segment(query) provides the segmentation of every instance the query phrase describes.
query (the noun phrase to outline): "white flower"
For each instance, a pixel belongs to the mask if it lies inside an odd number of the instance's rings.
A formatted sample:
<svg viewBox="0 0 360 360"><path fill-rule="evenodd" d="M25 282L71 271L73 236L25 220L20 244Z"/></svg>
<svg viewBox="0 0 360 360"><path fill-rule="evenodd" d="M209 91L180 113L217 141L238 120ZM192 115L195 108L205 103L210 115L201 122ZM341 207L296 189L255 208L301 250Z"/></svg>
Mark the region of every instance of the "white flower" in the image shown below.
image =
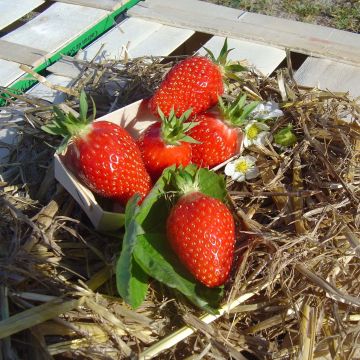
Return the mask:
<svg viewBox="0 0 360 360"><path fill-rule="evenodd" d="M252 111L251 115L253 118L260 119L269 119L279 117L284 115L282 111L283 110L280 110L277 103L273 101L269 101L265 103L261 103Z"/></svg>
<svg viewBox="0 0 360 360"><path fill-rule="evenodd" d="M247 180L255 178L259 175L259 169L255 166L256 161L255 157L247 155L248 156L241 156L237 159L228 163L225 167L225 174L231 177L235 181L241 182Z"/></svg>
<svg viewBox="0 0 360 360"><path fill-rule="evenodd" d="M264 123L255 120L251 121L246 125L244 130L245 134L243 145L246 148L252 145L260 146L264 146L265 145L267 140L271 141L272 137L269 132L270 128L265 124Z"/></svg>

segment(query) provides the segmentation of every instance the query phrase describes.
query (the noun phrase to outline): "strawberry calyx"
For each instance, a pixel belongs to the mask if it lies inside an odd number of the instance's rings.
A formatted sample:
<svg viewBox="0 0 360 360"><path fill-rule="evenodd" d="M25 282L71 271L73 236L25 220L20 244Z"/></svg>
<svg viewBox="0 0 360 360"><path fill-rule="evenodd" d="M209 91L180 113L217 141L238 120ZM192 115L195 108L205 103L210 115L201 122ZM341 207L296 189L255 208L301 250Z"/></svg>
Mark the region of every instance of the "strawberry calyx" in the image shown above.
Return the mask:
<svg viewBox="0 0 360 360"><path fill-rule="evenodd" d="M194 175L186 171L186 168L180 167L178 167L178 168L174 170L172 180L173 185L177 191L180 196L190 194L188 193L196 192L200 192L200 188L199 173L200 168L197 169Z"/></svg>
<svg viewBox="0 0 360 360"><path fill-rule="evenodd" d="M260 103L257 101L253 101L247 104L246 101L246 94L240 94L234 101L226 105L223 100L219 95L218 100L218 105L221 114L224 120L229 125L235 127L240 127L245 124L248 119L250 115L258 105Z"/></svg>
<svg viewBox="0 0 360 360"><path fill-rule="evenodd" d="M192 113L192 109L189 109L183 113L179 118L175 114L174 108L171 109L169 116L165 116L165 115L158 106L158 113L160 117L161 123L161 135L162 139L166 145L178 145L182 142L196 143L200 143L194 139L186 134L189 130L198 125L198 122L186 122Z"/></svg>
<svg viewBox="0 0 360 360"><path fill-rule="evenodd" d="M214 55L212 51L205 47L204 48L208 56L213 63L219 66L221 72L225 80L227 79L240 80L236 74L236 73L248 70L245 66L242 65L238 62L228 61L228 55L234 48L229 49L227 39L226 37L224 43L217 58Z"/></svg>
<svg viewBox="0 0 360 360"><path fill-rule="evenodd" d="M88 132L92 131L90 125L95 118L96 114L95 104L92 98L91 98L93 105L93 114L89 117L87 116L88 110L88 104L86 95L83 89L80 94L79 109L79 115L75 116L71 111L66 113L56 106L53 107L54 117L50 123L41 127L42 130L52 135L62 136L63 140L57 150L58 153L62 153L74 137L85 137Z"/></svg>

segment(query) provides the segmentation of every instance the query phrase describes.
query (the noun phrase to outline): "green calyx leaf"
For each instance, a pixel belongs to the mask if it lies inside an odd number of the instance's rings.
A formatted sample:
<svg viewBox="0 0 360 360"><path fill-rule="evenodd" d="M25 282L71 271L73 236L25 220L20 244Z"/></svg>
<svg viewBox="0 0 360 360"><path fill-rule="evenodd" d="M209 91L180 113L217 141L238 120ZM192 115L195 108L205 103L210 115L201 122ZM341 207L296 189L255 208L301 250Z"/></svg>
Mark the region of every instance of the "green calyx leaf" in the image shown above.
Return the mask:
<svg viewBox="0 0 360 360"><path fill-rule="evenodd" d="M280 129L278 132L274 134L274 140L276 144L287 147L293 145L297 142L297 138L295 134L293 133L291 124L289 124L284 128Z"/></svg>
<svg viewBox="0 0 360 360"><path fill-rule="evenodd" d="M233 102L229 104L225 104L222 98L218 96L218 102L221 113L226 121L230 122L234 126L240 127L246 123L250 115L258 105L260 103L257 101L253 101L249 103L246 103L246 94L240 94Z"/></svg>
<svg viewBox="0 0 360 360"><path fill-rule="evenodd" d="M52 120L49 124L42 126L42 130L52 135L62 136L64 140L58 150L59 153L65 148L68 141L74 136L76 136L84 132L86 128L94 119L96 115L95 105L93 99L91 98L93 105L94 110L92 116L90 117L87 116L88 110L88 103L86 95L83 89L80 94L79 103L79 116L75 116L74 114L70 112L66 113L56 106L53 107L53 112L54 116Z"/></svg>
<svg viewBox="0 0 360 360"><path fill-rule="evenodd" d="M198 122L186 122L189 118L192 112L192 109L189 109L185 112L179 117L175 116L175 112L173 107L168 117L166 117L159 107L158 111L161 121L161 135L164 142L168 145L178 145L182 142L199 143L199 142L186 134L189 130L198 125Z"/></svg>
<svg viewBox="0 0 360 360"><path fill-rule="evenodd" d="M138 199L133 199L126 208L125 231L121 254L116 267L116 274L117 286L119 293L127 303L134 307L139 306L146 293L146 288L144 280L148 276L155 279L170 288L182 294L195 305L211 313L215 313L222 295L223 287L208 288L201 284L187 271L173 251L166 237L166 222L172 205L167 196L176 190L173 179L178 174L174 166L164 169L164 172L140 206L136 204ZM198 169L194 164L182 169L190 177L198 176L200 191L208 195L224 201L226 196L225 179L208 169Z"/></svg>
<svg viewBox="0 0 360 360"><path fill-rule="evenodd" d="M214 55L212 51L205 47L204 48L207 54L211 61L220 66L224 75L225 79L239 80L239 77L235 74L249 69L237 62L232 62L228 60L228 55L234 48L228 49L228 41L226 37L224 43L217 58Z"/></svg>

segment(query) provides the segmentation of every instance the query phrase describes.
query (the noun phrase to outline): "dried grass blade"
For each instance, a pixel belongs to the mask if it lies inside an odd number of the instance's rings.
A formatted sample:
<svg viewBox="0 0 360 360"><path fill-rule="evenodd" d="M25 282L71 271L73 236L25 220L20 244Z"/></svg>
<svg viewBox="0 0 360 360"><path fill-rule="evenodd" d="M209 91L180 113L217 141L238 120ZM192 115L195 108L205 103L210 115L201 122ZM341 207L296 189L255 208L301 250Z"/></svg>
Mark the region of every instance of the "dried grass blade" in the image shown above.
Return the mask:
<svg viewBox="0 0 360 360"><path fill-rule="evenodd" d="M301 121L305 136L308 141L312 147L316 151L320 158L323 162L325 166L332 175L340 182L347 193L351 201L356 204L359 204L359 200L357 197L348 185L333 167L326 156L324 154L327 152L323 148L322 144L317 140L313 138L310 134L303 115L301 117ZM310 119L307 120L310 122Z"/></svg>
<svg viewBox="0 0 360 360"><path fill-rule="evenodd" d="M358 236L345 224L344 225L344 233L346 238L354 250L358 257L360 257L360 240Z"/></svg>
<svg viewBox="0 0 360 360"><path fill-rule="evenodd" d="M52 301L46 303L32 308L12 316L7 319L0 322L0 339L7 337L48 320L56 317L60 315L68 312L80 306L83 302L84 298L79 298L79 299L64 301L63 299L59 299Z"/></svg>
<svg viewBox="0 0 360 360"><path fill-rule="evenodd" d="M295 227L297 234L301 235L307 232L304 219L302 218L303 210L303 198L295 196L291 198L291 199L295 216ZM301 172L301 162L300 155L298 152L294 154L293 163L293 180L292 182L294 190L299 192L303 190L303 184Z"/></svg>
<svg viewBox="0 0 360 360"><path fill-rule="evenodd" d="M55 85L51 83L44 77L40 75L34 71L29 67L23 64L21 66L20 64L20 69L31 75L39 82L53 90L61 91L62 92L72 96L79 96L79 92L69 88L64 87L59 85Z"/></svg>
<svg viewBox="0 0 360 360"><path fill-rule="evenodd" d="M86 283L87 287L93 291L94 291L100 287L110 279L113 274L113 270L111 266L107 266L102 269L93 275Z"/></svg>
<svg viewBox="0 0 360 360"><path fill-rule="evenodd" d="M316 330L316 323L317 321L316 310L308 304L306 299L301 311L300 331L299 336L300 334L300 342L298 358L299 360L301 359L312 360L314 356L314 349Z"/></svg>
<svg viewBox="0 0 360 360"><path fill-rule="evenodd" d="M295 267L298 272L299 272L325 291L329 297L339 302L355 306L360 306L360 298L345 294L342 293L325 280L308 269L302 264L297 264Z"/></svg>
<svg viewBox="0 0 360 360"><path fill-rule="evenodd" d="M155 344L139 354L138 360L147 360L151 359L163 351L168 349L185 339L189 336L195 332L195 330L188 326L184 326L170 335L164 338ZM207 325L219 318L255 295L260 291L271 285L271 283L277 279L276 277L273 281L270 281L263 284L257 289L251 292L243 294L231 303L225 305L218 309L218 314L205 314L198 319Z"/></svg>
<svg viewBox="0 0 360 360"><path fill-rule="evenodd" d="M295 310L291 308L288 308L285 313L275 315L247 329L247 333L252 334L259 332L278 325L282 325L283 326L285 322L291 319L295 316Z"/></svg>

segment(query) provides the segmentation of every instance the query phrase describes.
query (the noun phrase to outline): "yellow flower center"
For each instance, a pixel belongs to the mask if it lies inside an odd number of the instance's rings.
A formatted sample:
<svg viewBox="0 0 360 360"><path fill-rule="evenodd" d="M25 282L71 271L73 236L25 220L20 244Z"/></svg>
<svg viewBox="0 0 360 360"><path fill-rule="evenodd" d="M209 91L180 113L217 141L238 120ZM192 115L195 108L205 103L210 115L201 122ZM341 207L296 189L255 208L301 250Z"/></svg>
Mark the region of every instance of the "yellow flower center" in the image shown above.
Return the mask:
<svg viewBox="0 0 360 360"><path fill-rule="evenodd" d="M235 168L236 172L245 173L246 173L248 169L249 170L250 167L247 161L245 160L240 160L236 163Z"/></svg>
<svg viewBox="0 0 360 360"><path fill-rule="evenodd" d="M248 129L246 133L248 138L252 140L256 138L261 131L261 130L256 124L252 124Z"/></svg>

